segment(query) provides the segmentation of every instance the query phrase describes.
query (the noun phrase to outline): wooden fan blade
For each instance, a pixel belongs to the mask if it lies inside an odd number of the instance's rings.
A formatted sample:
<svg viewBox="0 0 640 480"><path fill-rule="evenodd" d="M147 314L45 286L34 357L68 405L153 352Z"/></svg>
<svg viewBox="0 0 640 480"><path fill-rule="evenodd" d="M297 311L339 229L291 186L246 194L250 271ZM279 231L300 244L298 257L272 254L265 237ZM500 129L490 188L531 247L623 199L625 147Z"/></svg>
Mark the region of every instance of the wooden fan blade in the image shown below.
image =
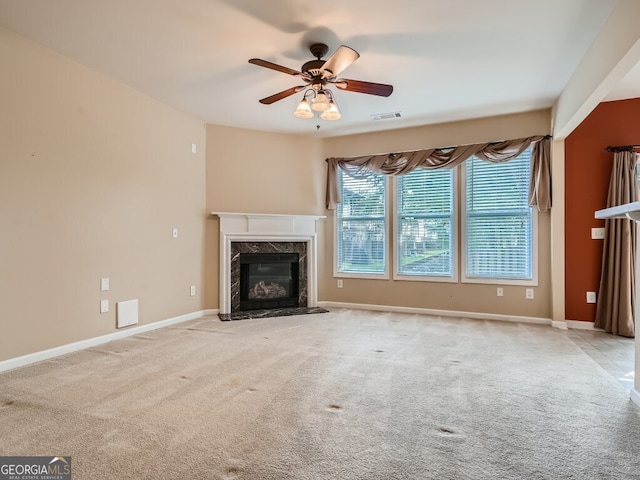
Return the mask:
<svg viewBox="0 0 640 480"><path fill-rule="evenodd" d="M346 68L359 58L359 53L352 48L342 45L334 53L324 64L321 69L322 71L326 72L324 76L327 77L335 77Z"/></svg>
<svg viewBox="0 0 640 480"><path fill-rule="evenodd" d="M259 100L260 103L268 105L285 98L296 93L297 93L305 88L305 86L296 86L270 96Z"/></svg>
<svg viewBox="0 0 640 480"><path fill-rule="evenodd" d="M249 60L249 63L281 72L287 74L296 76L300 76L301 72L270 62L260 59L254 58Z"/></svg>
<svg viewBox="0 0 640 480"><path fill-rule="evenodd" d="M342 90L381 96L387 97L390 96L393 91L393 85L368 82L348 79L340 79L334 83L336 87Z"/></svg>

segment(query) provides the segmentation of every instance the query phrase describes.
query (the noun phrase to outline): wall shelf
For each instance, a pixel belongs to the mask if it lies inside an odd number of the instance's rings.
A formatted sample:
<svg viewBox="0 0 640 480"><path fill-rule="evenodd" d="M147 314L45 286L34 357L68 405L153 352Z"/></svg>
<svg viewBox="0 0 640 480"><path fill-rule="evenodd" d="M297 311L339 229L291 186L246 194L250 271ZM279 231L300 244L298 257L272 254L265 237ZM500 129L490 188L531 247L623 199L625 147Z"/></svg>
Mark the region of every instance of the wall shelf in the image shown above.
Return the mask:
<svg viewBox="0 0 640 480"><path fill-rule="evenodd" d="M625 204L596 211L595 216L596 219L629 219L640 223L640 201L636 202Z"/></svg>

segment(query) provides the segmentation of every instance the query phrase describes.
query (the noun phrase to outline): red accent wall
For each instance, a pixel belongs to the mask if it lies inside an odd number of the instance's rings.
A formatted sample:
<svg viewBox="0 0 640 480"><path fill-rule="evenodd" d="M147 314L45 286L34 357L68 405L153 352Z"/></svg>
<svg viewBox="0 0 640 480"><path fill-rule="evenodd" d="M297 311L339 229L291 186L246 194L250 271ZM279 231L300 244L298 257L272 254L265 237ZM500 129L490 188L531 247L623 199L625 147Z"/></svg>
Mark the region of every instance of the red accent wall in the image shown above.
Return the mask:
<svg viewBox="0 0 640 480"><path fill-rule="evenodd" d="M591 240L591 227L604 227L604 221L594 219L594 212L606 207L607 194L613 154L605 151L605 147L635 144L640 144L640 98L620 101L601 103L565 140L565 319L570 320L595 321L596 304L586 304L586 291L598 291L601 267L603 240Z"/></svg>

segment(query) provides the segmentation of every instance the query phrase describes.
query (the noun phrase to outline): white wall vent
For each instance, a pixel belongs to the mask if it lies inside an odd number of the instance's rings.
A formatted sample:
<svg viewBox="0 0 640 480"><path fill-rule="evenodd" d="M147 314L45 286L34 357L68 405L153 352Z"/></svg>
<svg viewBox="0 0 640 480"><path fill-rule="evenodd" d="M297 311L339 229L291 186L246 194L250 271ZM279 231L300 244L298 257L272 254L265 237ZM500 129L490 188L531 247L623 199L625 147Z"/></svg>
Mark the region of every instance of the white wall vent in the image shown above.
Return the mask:
<svg viewBox="0 0 640 480"><path fill-rule="evenodd" d="M386 120L392 119L401 118L401 112L392 112L390 113L385 113L373 115L371 116L373 121Z"/></svg>
<svg viewBox="0 0 640 480"><path fill-rule="evenodd" d="M138 323L138 299L130 300L129 301L117 302L117 328L127 327Z"/></svg>

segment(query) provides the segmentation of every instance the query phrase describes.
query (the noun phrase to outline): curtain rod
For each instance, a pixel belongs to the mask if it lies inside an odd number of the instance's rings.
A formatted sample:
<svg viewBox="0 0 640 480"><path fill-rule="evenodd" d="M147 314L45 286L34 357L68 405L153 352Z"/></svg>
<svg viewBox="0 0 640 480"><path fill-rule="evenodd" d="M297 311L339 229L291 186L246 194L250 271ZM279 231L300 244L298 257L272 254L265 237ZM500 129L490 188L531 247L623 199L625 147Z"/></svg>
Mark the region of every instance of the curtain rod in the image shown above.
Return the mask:
<svg viewBox="0 0 640 480"><path fill-rule="evenodd" d="M640 148L640 145L627 145L623 146L608 146L604 149L608 152L617 152L628 151L632 151L637 148Z"/></svg>

